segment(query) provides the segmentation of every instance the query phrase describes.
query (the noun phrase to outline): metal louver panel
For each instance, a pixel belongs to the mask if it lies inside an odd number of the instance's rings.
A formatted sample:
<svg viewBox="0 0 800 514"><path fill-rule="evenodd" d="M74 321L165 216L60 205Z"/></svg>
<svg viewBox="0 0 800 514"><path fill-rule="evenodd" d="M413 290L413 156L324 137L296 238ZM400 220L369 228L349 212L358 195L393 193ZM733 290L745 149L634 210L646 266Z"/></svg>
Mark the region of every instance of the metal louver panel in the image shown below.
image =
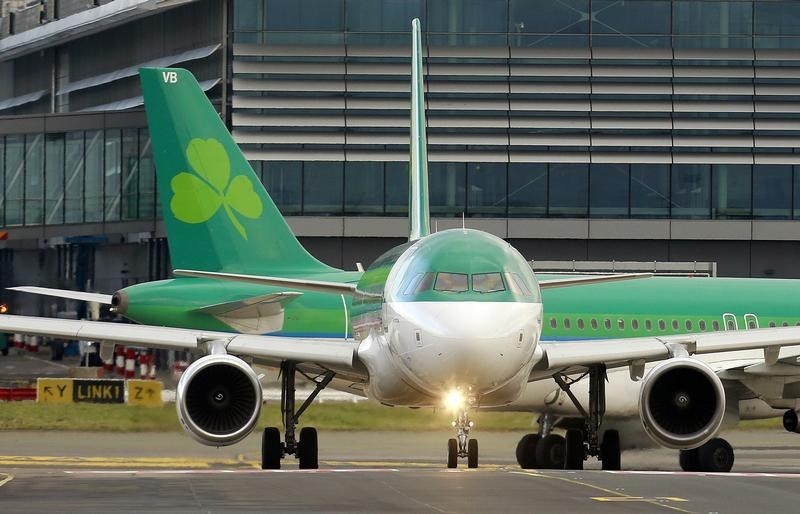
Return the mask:
<svg viewBox="0 0 800 514"><path fill-rule="evenodd" d="M429 157L433 161L680 163L800 163L800 154L793 153L800 140L800 54L792 50L584 48L432 47L427 49L426 88ZM235 139L247 145L247 157L258 160L406 160L409 97L409 49L405 47L323 46L234 44L232 112Z"/></svg>

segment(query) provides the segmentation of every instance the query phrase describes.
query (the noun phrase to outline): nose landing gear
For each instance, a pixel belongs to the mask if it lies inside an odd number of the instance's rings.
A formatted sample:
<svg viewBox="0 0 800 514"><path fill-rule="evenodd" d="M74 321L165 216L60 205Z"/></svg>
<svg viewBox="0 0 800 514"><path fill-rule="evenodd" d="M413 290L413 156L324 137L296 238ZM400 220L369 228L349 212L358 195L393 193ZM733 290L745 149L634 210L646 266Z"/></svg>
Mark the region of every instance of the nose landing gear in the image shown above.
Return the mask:
<svg viewBox="0 0 800 514"><path fill-rule="evenodd" d="M467 458L468 468L478 468L478 443L477 439L469 439L469 433L474 424L470 419L466 409L459 409L456 420L452 422L452 426L456 428L457 436L448 440L447 468L457 468L458 458Z"/></svg>

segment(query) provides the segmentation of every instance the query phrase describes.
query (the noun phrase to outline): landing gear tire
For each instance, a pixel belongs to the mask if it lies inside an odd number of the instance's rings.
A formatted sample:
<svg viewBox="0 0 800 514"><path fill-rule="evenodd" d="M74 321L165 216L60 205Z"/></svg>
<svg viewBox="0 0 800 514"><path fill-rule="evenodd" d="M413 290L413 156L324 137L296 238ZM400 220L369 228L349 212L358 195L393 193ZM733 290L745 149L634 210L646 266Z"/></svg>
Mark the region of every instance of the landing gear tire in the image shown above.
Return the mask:
<svg viewBox="0 0 800 514"><path fill-rule="evenodd" d="M447 448L447 468L452 469L457 468L458 456L458 444L456 438L448 439Z"/></svg>
<svg viewBox="0 0 800 514"><path fill-rule="evenodd" d="M261 468L266 470L268 469L275 470L280 469L283 451L280 438L280 431L274 427L268 427L264 429L262 436L262 459Z"/></svg>
<svg viewBox="0 0 800 514"><path fill-rule="evenodd" d="M679 453L679 463L682 470L686 472L693 472L700 471L700 465L698 451L697 449L690 449L688 450L681 450Z"/></svg>
<svg viewBox="0 0 800 514"><path fill-rule="evenodd" d="M732 446L725 440L721 438L714 438L696 449L701 470L709 472L728 472L732 469L734 462L734 452Z"/></svg>
<svg viewBox="0 0 800 514"><path fill-rule="evenodd" d="M585 449L583 431L572 429L567 431L565 441L565 469L572 470L582 470L586 454Z"/></svg>
<svg viewBox="0 0 800 514"><path fill-rule="evenodd" d="M601 461L603 470L612 470L616 471L621 469L621 459L620 438L618 430L606 430L604 433L602 442L600 446Z"/></svg>
<svg viewBox="0 0 800 514"><path fill-rule="evenodd" d="M478 443L477 439L469 439L468 444L467 452L468 468L473 468L473 469L478 467L478 460L479 450Z"/></svg>
<svg viewBox="0 0 800 514"><path fill-rule="evenodd" d="M318 469L318 438L316 429L311 427L305 427L301 429L297 452L300 469Z"/></svg>
<svg viewBox="0 0 800 514"><path fill-rule="evenodd" d="M564 469L565 463L565 441L562 436L555 434L551 434L539 440L536 449L536 460L539 468L546 469Z"/></svg>
<svg viewBox="0 0 800 514"><path fill-rule="evenodd" d="M517 446L516 453L517 462L522 469L534 469L537 467L536 452L540 437L538 434L527 434L521 438Z"/></svg>

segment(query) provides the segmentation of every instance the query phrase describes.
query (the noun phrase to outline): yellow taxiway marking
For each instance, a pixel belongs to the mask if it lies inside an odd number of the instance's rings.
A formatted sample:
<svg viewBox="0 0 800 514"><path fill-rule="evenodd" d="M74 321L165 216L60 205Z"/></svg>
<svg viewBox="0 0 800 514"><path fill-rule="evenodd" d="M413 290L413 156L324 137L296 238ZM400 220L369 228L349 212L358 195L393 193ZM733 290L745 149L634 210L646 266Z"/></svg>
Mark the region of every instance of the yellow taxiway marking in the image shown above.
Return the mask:
<svg viewBox="0 0 800 514"><path fill-rule="evenodd" d="M6 484L14 479L14 476L10 474L4 473L0 473L0 477L4 477L5 478L0 478L0 487L4 486Z"/></svg>
<svg viewBox="0 0 800 514"><path fill-rule="evenodd" d="M553 480L557 480L580 486L594 489L602 492L614 498L620 499L611 501L638 501L671 510L687 514L697 514L692 511L687 510L665 503L663 499L661 500L654 498L635 497L621 492L612 490L593 484L565 477L557 476L535 472L519 471L513 471L512 473ZM607 497L592 497L592 499L599 501L609 501L607 500L601 500L598 498L609 498Z"/></svg>
<svg viewBox="0 0 800 514"><path fill-rule="evenodd" d="M62 456L0 456L0 466L35 466L58 467L81 467L110 468L130 467L135 468L175 468L208 469L212 467L243 467L260 469L260 463L246 460L242 457L235 459L200 459L157 457L84 457Z"/></svg>
<svg viewBox="0 0 800 514"><path fill-rule="evenodd" d="M688 502L687 499L676 497L646 497L624 496L613 496L611 497L592 497L593 500L604 502Z"/></svg>

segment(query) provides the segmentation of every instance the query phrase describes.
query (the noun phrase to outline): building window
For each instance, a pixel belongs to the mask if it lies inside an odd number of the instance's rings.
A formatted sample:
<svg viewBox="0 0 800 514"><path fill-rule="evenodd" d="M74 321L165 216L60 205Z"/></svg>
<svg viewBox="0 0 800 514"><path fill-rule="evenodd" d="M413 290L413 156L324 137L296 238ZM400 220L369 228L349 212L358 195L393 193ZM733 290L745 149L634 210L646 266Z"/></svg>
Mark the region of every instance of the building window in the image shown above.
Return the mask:
<svg viewBox="0 0 800 514"><path fill-rule="evenodd" d="M693 218L706 219L710 217L710 165L672 165L672 187L671 192L672 210L671 215L675 218Z"/></svg>
<svg viewBox="0 0 800 514"><path fill-rule="evenodd" d="M632 164L630 171L630 209L632 217L643 218L664 218L669 217L670 203L670 165L654 164Z"/></svg>
<svg viewBox="0 0 800 514"><path fill-rule="evenodd" d="M592 164L589 175L590 183L590 217L603 218L615 218L628 217L629 187L629 175L628 164Z"/></svg>
<svg viewBox="0 0 800 514"><path fill-rule="evenodd" d="M752 214L752 194L751 190L752 180L752 170L750 165L714 165L712 169L713 185L713 215L714 219L749 218Z"/></svg>
<svg viewBox="0 0 800 514"><path fill-rule="evenodd" d="M548 215L555 217L585 217L587 213L588 171L588 164L551 164L549 168L548 201Z"/></svg>
<svg viewBox="0 0 800 514"><path fill-rule="evenodd" d="M450 216L461 216L465 211L466 171L466 163L431 162L429 166L429 173L430 209L432 214Z"/></svg>
<svg viewBox="0 0 800 514"><path fill-rule="evenodd" d="M506 186L507 168L505 163L469 163L467 167L467 214L472 215L478 215L482 217L506 217L506 206L507 190Z"/></svg>
<svg viewBox="0 0 800 514"><path fill-rule="evenodd" d="M384 166L382 162L346 162L344 171L345 191L344 195L345 215L360 214L382 214L384 209Z"/></svg>
<svg viewBox="0 0 800 514"><path fill-rule="evenodd" d="M791 218L792 210L792 165L754 165L753 170L753 217L763 219L784 219Z"/></svg>
<svg viewBox="0 0 800 514"><path fill-rule="evenodd" d="M343 162L320 162L312 161L303 163L303 214L341 215L343 207Z"/></svg>
<svg viewBox="0 0 800 514"><path fill-rule="evenodd" d="M548 192L547 181L547 165L531 163L510 163L508 174L508 212L511 217L520 216L533 217L545 216L547 211L547 196Z"/></svg>

